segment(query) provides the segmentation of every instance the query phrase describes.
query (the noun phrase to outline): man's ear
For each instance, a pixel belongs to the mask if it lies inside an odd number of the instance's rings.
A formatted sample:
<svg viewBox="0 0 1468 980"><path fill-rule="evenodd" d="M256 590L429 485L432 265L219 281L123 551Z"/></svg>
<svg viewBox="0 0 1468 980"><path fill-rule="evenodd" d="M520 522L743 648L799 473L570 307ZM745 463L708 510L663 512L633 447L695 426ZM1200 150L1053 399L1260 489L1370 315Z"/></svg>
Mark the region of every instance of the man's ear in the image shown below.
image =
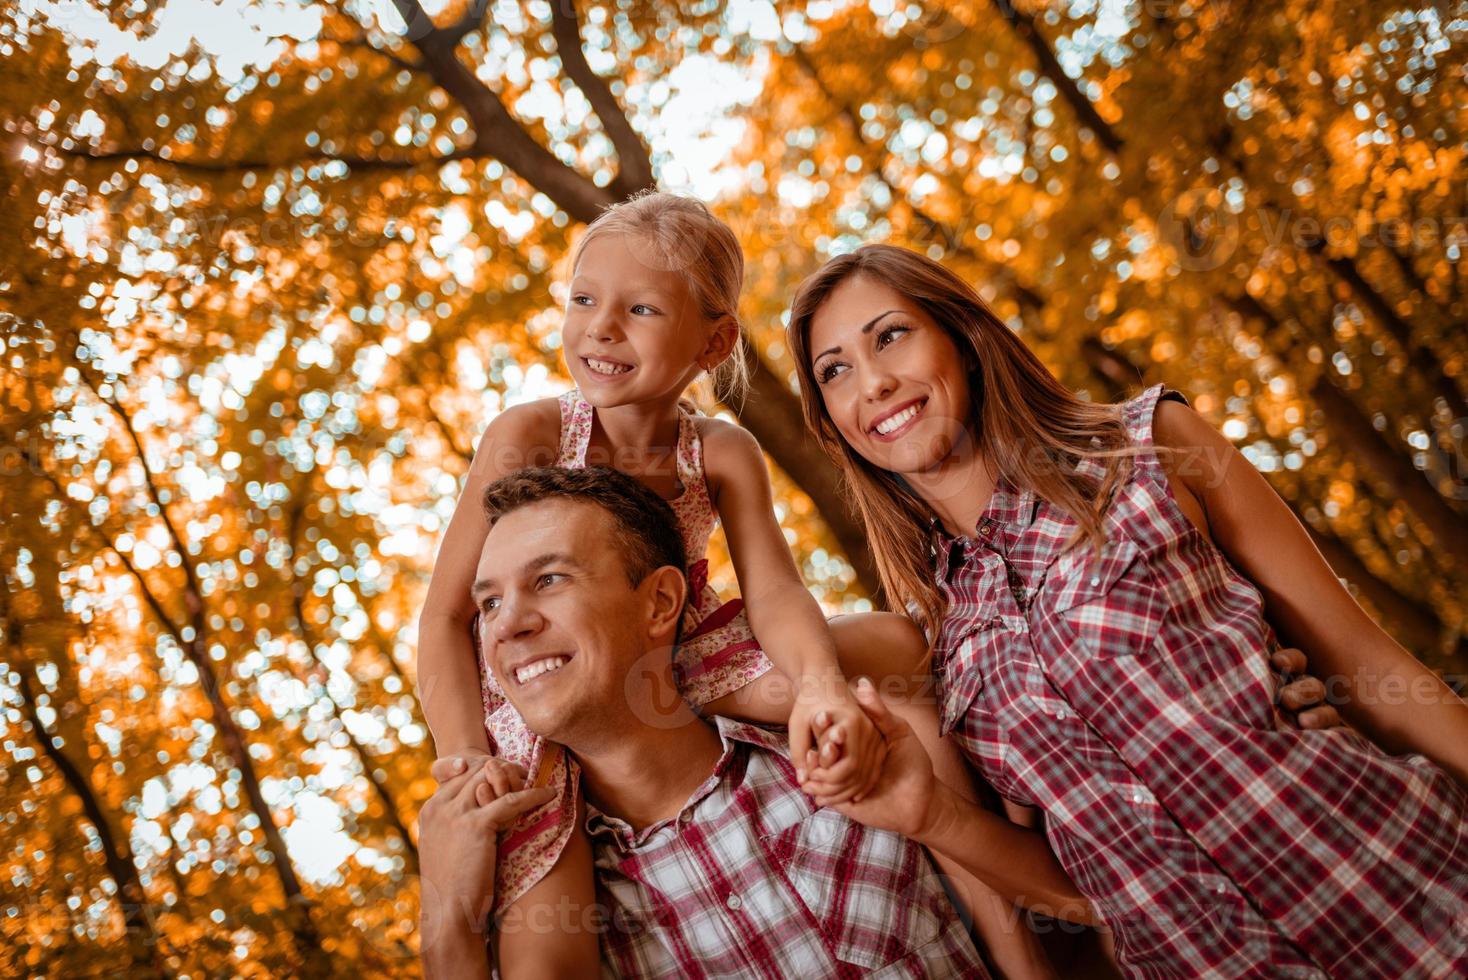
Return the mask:
<svg viewBox="0 0 1468 980"><path fill-rule="evenodd" d="M738 321L734 317L726 315L715 322L708 343L699 358L699 362L707 371L712 372L730 356L738 341L740 334Z"/></svg>
<svg viewBox="0 0 1468 980"><path fill-rule="evenodd" d="M672 566L662 566L649 574L640 587L649 602L647 627L651 638L657 638L671 644L681 621L687 595L687 586L683 571Z"/></svg>

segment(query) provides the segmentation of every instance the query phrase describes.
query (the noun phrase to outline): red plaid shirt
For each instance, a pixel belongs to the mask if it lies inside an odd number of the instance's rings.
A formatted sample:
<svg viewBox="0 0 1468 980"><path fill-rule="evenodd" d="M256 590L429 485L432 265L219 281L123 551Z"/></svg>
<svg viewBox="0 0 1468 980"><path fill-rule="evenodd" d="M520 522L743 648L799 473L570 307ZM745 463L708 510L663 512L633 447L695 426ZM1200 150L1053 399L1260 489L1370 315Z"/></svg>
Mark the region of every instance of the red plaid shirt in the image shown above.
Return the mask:
<svg viewBox="0 0 1468 980"><path fill-rule="evenodd" d="M817 808L798 788L783 739L755 727L717 718L724 751L717 766L676 817L635 832L627 823L588 808L587 828L594 851L599 899L609 913L609 929L602 938L604 976L648 978L726 977L815 980L864 977L899 978L988 977L981 960L922 848L898 835L864 827L828 809Z"/></svg>
<svg viewBox="0 0 1468 980"><path fill-rule="evenodd" d="M1191 524L1176 504L1155 454L1141 455L1106 516L1108 543L1098 559L1087 544L1060 554L1075 524L1062 510L1002 482L971 538L937 538L934 569L950 606L934 651L944 695L943 720L975 766L1006 797L1044 810L1047 836L1065 868L1115 932L1119 961L1130 977L1468 977L1468 794L1421 755L1388 756L1350 728L1303 732L1281 721L1267 655L1275 646L1259 592ZM1124 417L1133 441L1148 449L1159 385L1127 403Z"/></svg>

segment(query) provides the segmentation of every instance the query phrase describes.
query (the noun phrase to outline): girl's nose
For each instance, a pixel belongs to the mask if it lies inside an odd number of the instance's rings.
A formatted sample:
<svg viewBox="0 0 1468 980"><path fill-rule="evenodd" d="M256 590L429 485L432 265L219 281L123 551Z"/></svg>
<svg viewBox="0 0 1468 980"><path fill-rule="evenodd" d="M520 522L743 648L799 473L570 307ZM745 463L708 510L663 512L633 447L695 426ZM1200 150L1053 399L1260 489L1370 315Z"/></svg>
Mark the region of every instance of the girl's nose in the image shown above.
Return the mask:
<svg viewBox="0 0 1468 980"><path fill-rule="evenodd" d="M612 342L620 338L620 328L616 321L616 316L611 310L599 310L589 319L586 329L586 337L595 342Z"/></svg>

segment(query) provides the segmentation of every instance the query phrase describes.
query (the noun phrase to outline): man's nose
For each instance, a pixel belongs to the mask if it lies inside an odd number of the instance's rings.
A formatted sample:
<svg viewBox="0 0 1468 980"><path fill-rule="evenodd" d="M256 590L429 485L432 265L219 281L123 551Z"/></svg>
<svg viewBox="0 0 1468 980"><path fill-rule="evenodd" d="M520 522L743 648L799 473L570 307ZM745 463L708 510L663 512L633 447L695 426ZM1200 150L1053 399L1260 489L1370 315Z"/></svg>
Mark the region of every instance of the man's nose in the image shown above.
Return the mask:
<svg viewBox="0 0 1468 980"><path fill-rule="evenodd" d="M501 605L495 616L491 626L492 634L496 642L506 642L533 636L544 627L544 621L532 603L525 598L502 597Z"/></svg>

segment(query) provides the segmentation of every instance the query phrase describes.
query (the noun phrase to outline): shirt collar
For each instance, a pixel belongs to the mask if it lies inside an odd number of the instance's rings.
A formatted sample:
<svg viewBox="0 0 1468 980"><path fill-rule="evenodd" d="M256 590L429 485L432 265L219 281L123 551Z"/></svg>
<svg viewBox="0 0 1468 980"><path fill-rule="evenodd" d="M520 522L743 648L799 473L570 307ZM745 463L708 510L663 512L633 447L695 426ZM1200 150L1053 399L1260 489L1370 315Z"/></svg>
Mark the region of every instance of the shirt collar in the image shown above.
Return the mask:
<svg viewBox="0 0 1468 980"><path fill-rule="evenodd" d="M744 746L751 745L783 755L788 744L784 736L757 726L720 716L713 717L724 750L710 775L693 792L674 817L656 823L637 831L626 821L602 812L587 800L585 828L589 836L608 838L624 852L643 846L669 827L689 820L697 806L716 789L729 771Z"/></svg>
<svg viewBox="0 0 1468 980"><path fill-rule="evenodd" d="M998 479L991 497L972 534L955 536L949 535L936 517L930 519L930 528L933 539L933 551L937 569L946 569L955 543L976 543L997 549L1004 531L1019 532L1032 525L1037 516L1040 499L1030 488L1018 488L1005 476L1001 475Z"/></svg>

